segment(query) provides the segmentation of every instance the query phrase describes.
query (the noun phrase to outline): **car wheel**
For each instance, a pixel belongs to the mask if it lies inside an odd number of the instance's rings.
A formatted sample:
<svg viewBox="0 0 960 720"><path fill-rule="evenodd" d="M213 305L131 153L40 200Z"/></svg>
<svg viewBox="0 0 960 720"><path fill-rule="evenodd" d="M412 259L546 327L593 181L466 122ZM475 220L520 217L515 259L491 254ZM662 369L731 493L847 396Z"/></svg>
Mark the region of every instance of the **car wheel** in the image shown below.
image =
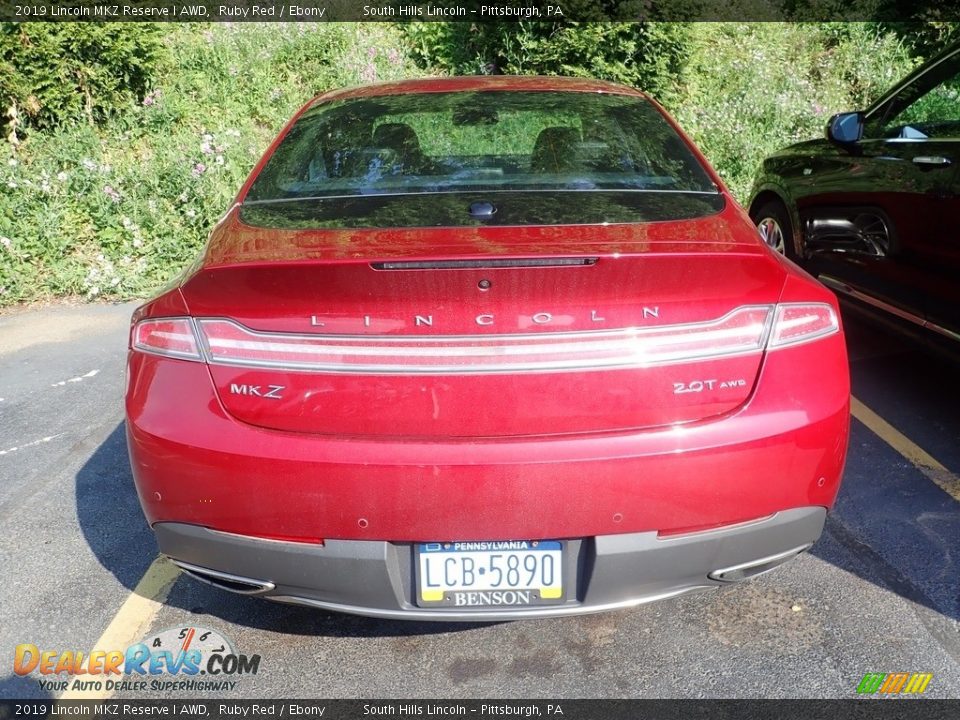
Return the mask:
<svg viewBox="0 0 960 720"><path fill-rule="evenodd" d="M772 249L792 259L795 257L792 226L785 207L779 201L772 201L764 204L751 215L764 242Z"/></svg>
<svg viewBox="0 0 960 720"><path fill-rule="evenodd" d="M853 223L859 232L866 250L869 254L882 257L888 255L895 250L892 240L892 234L885 218L878 213L868 212L859 214L853 219Z"/></svg>

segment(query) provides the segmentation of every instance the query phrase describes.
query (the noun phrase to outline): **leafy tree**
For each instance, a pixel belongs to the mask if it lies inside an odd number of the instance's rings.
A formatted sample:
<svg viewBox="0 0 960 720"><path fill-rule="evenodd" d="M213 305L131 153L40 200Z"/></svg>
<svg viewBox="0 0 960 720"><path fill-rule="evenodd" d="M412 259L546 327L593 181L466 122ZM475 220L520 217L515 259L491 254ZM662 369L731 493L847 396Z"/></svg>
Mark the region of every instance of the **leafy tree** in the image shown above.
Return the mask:
<svg viewBox="0 0 960 720"><path fill-rule="evenodd" d="M643 89L660 98L670 90L684 63L686 42L690 28L682 23L624 22L591 23L526 21L522 22L456 23L414 23L404 26L414 59L421 67L456 74L484 74L565 75L591 77L619 82Z"/></svg>

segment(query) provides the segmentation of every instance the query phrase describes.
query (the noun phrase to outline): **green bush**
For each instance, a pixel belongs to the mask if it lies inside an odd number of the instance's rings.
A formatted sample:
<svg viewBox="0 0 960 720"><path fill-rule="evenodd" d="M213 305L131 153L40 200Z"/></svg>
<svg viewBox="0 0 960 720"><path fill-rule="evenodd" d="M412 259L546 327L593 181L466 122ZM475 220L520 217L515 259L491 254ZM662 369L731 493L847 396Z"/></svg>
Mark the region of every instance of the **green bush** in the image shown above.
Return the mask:
<svg viewBox="0 0 960 720"><path fill-rule="evenodd" d="M407 76L416 72L407 61L395 29L385 25L265 24L171 26L165 42L173 63L138 103L119 109L98 126L82 123L29 134L17 148L0 140L0 306L54 296L118 299L146 295L171 279L198 252L216 219L224 212L265 147L299 106L316 94L332 88Z"/></svg>
<svg viewBox="0 0 960 720"><path fill-rule="evenodd" d="M882 24L881 28L885 31L893 32L900 37L913 54L919 57L931 57L952 44L960 41L960 23L936 21L937 12L928 9L924 11L915 12L915 18L922 21L887 23Z"/></svg>
<svg viewBox="0 0 960 720"><path fill-rule="evenodd" d="M99 121L139 101L151 88L155 77L162 71L167 59L163 38L168 27L162 24L92 23L0 23L0 115L4 115L8 135L10 130L19 131L26 127L47 128L77 120Z"/></svg>

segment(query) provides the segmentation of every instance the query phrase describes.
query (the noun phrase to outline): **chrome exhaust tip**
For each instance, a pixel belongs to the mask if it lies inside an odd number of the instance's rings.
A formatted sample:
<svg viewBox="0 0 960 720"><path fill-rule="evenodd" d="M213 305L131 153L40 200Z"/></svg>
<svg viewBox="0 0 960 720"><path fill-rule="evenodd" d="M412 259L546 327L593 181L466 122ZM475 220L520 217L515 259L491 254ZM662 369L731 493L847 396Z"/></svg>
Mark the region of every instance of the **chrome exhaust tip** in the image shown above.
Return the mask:
<svg viewBox="0 0 960 720"><path fill-rule="evenodd" d="M714 571L707 576L712 580L731 583L744 581L763 574L772 570L810 548L813 543L809 543L803 546L774 555Z"/></svg>
<svg viewBox="0 0 960 720"><path fill-rule="evenodd" d="M185 562L170 558L172 562L186 574L206 584L235 593L245 595L257 595L265 593L275 588L275 583L244 577L196 566Z"/></svg>

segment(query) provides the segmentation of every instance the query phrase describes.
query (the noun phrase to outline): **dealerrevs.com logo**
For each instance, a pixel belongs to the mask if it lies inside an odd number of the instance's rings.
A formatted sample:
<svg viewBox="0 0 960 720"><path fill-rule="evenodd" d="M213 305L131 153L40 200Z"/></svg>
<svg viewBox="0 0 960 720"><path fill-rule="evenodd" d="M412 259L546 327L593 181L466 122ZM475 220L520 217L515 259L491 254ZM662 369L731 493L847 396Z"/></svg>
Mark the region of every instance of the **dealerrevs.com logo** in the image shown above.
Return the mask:
<svg viewBox="0 0 960 720"><path fill-rule="evenodd" d="M228 639L217 631L197 627L169 628L125 649L95 649L87 652L76 650L42 650L32 643L16 645L14 656L14 672L21 676L37 674L40 687L49 692L108 690L113 691L198 691L221 692L236 688L238 676L257 675L262 656L237 653Z"/></svg>

